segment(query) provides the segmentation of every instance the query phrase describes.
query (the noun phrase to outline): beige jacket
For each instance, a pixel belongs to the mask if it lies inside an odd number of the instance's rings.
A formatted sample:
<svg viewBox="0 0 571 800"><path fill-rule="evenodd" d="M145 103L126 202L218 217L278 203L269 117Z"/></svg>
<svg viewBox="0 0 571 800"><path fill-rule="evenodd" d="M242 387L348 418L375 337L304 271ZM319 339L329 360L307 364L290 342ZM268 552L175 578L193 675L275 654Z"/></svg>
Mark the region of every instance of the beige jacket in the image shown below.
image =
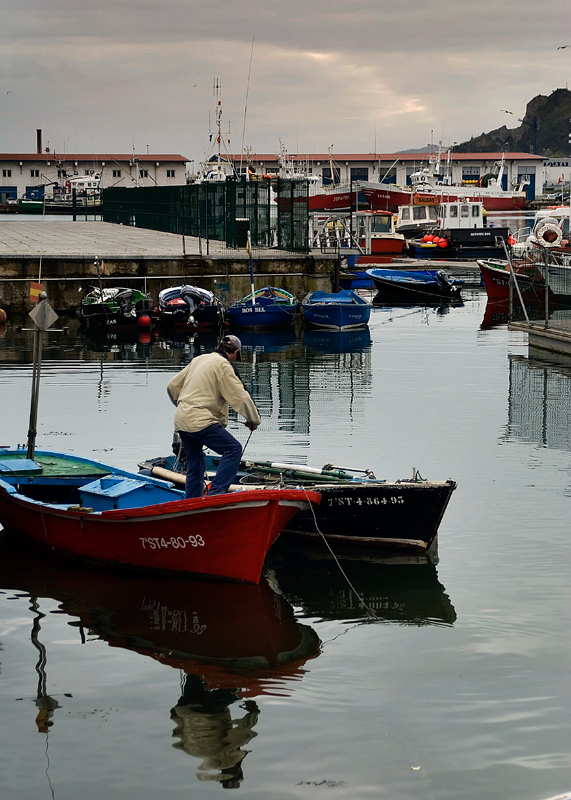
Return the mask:
<svg viewBox="0 0 571 800"><path fill-rule="evenodd" d="M261 418L251 397L235 373L232 365L226 357L216 352L194 357L189 364L168 382L167 391L172 402L177 406L174 418L174 429L194 433L214 423L227 427L229 406L245 417L246 421L260 424Z"/></svg>

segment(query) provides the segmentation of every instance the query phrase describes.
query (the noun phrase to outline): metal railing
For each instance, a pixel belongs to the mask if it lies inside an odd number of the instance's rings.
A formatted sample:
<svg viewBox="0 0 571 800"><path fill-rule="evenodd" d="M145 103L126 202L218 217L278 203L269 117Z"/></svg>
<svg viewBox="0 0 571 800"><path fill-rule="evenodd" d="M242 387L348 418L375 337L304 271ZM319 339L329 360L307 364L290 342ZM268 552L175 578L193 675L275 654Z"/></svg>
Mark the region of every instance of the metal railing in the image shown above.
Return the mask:
<svg viewBox="0 0 571 800"><path fill-rule="evenodd" d="M309 249L308 219L309 215L309 185L307 180L262 179L244 182L230 177L224 181L168 187L108 188L102 191L102 221L161 231L221 242L230 250L245 247L248 229L251 237L252 248L288 250L297 253L307 253Z"/></svg>

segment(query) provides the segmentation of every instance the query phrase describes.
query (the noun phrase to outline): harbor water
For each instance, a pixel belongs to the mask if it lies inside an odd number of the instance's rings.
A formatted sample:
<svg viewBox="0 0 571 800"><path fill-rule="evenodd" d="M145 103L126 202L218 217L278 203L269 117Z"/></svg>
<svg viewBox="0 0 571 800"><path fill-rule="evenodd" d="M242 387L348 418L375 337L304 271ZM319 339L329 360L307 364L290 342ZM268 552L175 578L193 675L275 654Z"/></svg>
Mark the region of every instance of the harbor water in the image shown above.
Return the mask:
<svg viewBox="0 0 571 800"><path fill-rule="evenodd" d="M338 561L319 543L309 550L282 539L270 552L263 584L253 587L181 578L165 579L87 567L22 550L12 538L0 533L0 797L4 800L146 800L215 797L232 788L245 800L338 798L404 800L546 800L571 789L570 666L571 362L529 352L525 335L509 331L501 313L493 314L481 289L468 290L463 305L437 308L374 308L368 329L346 333L294 330L273 334L244 334L240 374L262 412L263 424L251 437L234 415L229 428L246 446L245 457L319 466L326 464L372 469L378 478L451 478L459 483L443 518L434 559L344 553ZM122 468L136 469L137 461L170 453L173 409L166 394L166 383L194 354L214 348L214 336L89 339L72 320L67 334L51 332L44 337L37 447L86 455ZM1 446L13 446L27 439L33 334L9 324L0 329Z"/></svg>

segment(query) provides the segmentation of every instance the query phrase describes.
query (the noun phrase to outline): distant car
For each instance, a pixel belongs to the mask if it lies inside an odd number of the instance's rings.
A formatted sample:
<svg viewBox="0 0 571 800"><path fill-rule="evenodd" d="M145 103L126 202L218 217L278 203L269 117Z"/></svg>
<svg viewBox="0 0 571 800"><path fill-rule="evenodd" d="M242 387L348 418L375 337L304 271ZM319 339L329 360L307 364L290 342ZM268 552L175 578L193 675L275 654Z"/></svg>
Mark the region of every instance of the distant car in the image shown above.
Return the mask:
<svg viewBox="0 0 571 800"><path fill-rule="evenodd" d="M16 198L7 198L5 202L7 203L5 204L16 205L17 205L18 202Z"/></svg>

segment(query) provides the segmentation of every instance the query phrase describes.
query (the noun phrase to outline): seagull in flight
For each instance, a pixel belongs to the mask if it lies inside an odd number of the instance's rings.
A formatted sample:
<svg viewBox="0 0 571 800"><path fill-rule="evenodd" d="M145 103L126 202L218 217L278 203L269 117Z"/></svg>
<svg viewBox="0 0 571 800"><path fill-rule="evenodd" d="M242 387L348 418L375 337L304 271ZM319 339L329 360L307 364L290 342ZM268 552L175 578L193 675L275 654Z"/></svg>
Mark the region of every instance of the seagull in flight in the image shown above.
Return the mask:
<svg viewBox="0 0 571 800"><path fill-rule="evenodd" d="M562 49L564 49L570 46L571 45L562 45L564 46L559 46L556 48L557 50Z"/></svg>

